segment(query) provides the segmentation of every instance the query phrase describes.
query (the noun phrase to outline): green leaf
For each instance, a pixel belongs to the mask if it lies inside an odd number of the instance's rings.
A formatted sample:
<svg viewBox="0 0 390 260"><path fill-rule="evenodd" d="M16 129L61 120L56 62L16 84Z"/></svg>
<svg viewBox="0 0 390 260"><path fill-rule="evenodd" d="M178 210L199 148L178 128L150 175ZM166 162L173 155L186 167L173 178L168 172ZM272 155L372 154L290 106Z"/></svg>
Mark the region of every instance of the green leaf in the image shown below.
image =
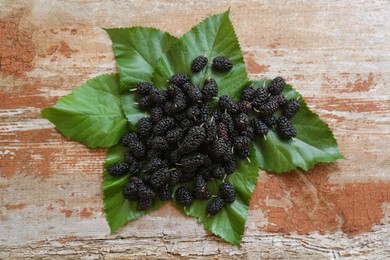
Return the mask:
<svg viewBox="0 0 390 260"><path fill-rule="evenodd" d="M137 96L134 92L130 93L122 93L120 97L121 97L121 99L123 110L129 123L134 127L138 121L140 119L145 116L146 112L142 110L138 107L138 104L136 104Z"/></svg>
<svg viewBox="0 0 390 260"><path fill-rule="evenodd" d="M119 93L119 74L108 74L99 76L88 81L68 95L58 100L57 104L50 108L43 109L41 116L50 120L63 135L93 148L96 147L109 147L115 145L126 131L126 119L122 111Z"/></svg>
<svg viewBox="0 0 390 260"><path fill-rule="evenodd" d="M161 55L167 51L177 40L176 38L168 33L153 28L141 27L132 27L128 28L123 28L105 29L109 35L113 43L114 53L121 78L121 87L126 90L132 88L134 83L142 81L151 81L152 73L158 62Z"/></svg>
<svg viewBox="0 0 390 260"><path fill-rule="evenodd" d="M240 247L240 243L245 229L245 224L248 213L250 199L256 185L259 172L258 165L253 147L251 147L251 153L250 162L244 160L240 160L234 173L228 176L225 181L231 182L234 186L236 191L236 200L231 204L227 204L216 216L208 216L206 209L211 200L195 200L190 207L184 208L176 201L175 202L176 206L188 215L198 218L199 222L203 223L206 229L228 242ZM219 194L218 187L223 181L219 180L207 182L207 188L214 194Z"/></svg>
<svg viewBox="0 0 390 260"><path fill-rule="evenodd" d="M126 149L123 145L116 145L108 150L104 166L103 179L104 211L105 209L106 218L112 232L114 232L123 226L129 221L140 218L148 213L157 209L166 203L156 198L154 200L151 208L145 211L139 211L137 207L137 202L127 200L122 193L124 187L128 182L132 174L130 174L120 177L113 177L108 174L107 169L111 164L122 161L124 160L123 155Z"/></svg>
<svg viewBox="0 0 390 260"><path fill-rule="evenodd" d="M217 81L219 88L219 95L228 94L237 99L242 89L248 82L246 67L239 44L227 11L221 14L209 17L181 37L178 43L170 49L167 53L163 55L153 74L154 82L160 87L167 86L167 81L173 74L180 73L185 73L190 75L193 83L202 86L205 78L210 77ZM211 69L211 61L217 56L225 56L229 58L233 61L234 66L232 70L226 73L216 72ZM209 65L199 73L191 73L191 61L199 55L205 55L209 60Z"/></svg>
<svg viewBox="0 0 390 260"><path fill-rule="evenodd" d="M288 99L298 98L301 102L301 108L294 117L290 120L297 130L297 136L293 139L287 140L280 138L276 132L272 130L266 135L267 141L259 137L255 142L255 146L257 159L261 168L269 172L281 173L290 171L299 167L306 171L313 167L316 163L323 162L332 162L338 159L344 158L340 152L335 138L328 125L320 119L318 115L312 112L308 107L302 96L288 84L283 91L284 96ZM272 80L266 79L255 81L252 84L256 87L268 86Z"/></svg>

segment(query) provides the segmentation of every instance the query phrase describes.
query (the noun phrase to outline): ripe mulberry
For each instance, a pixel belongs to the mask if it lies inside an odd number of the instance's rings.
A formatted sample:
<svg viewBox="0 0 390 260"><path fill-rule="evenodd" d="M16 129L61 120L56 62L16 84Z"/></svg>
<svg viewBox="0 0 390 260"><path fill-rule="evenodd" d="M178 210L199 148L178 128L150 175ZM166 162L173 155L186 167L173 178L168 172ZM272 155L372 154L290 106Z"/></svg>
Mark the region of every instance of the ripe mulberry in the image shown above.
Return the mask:
<svg viewBox="0 0 390 260"><path fill-rule="evenodd" d="M152 99L154 104L159 105L161 105L165 103L168 97L168 96L166 91L161 91L157 90L153 92L152 91L151 98Z"/></svg>
<svg viewBox="0 0 390 260"><path fill-rule="evenodd" d="M168 143L172 144L176 144L180 142L181 142L184 133L182 129L178 127L168 131L166 135L166 139Z"/></svg>
<svg viewBox="0 0 390 260"><path fill-rule="evenodd" d="M151 114L151 118L154 124L155 124L160 121L163 117L163 112L162 108L158 107L154 107L153 109L152 107Z"/></svg>
<svg viewBox="0 0 390 260"><path fill-rule="evenodd" d="M202 70L207 64L208 62L208 58L204 56L198 56L192 61L191 66L191 70L194 72L198 72Z"/></svg>
<svg viewBox="0 0 390 260"><path fill-rule="evenodd" d="M218 137L224 140L224 141L228 141L229 139L229 135L227 126L222 122L221 121L218 125L217 129Z"/></svg>
<svg viewBox="0 0 390 260"><path fill-rule="evenodd" d="M174 185L180 182L182 178L182 173L180 169L176 168L172 169L169 170L170 176L169 184Z"/></svg>
<svg viewBox="0 0 390 260"><path fill-rule="evenodd" d="M179 165L181 170L185 173L192 173L196 171L196 169L203 165L207 165L209 163L210 159L208 155L199 153L197 153L181 158Z"/></svg>
<svg viewBox="0 0 390 260"><path fill-rule="evenodd" d="M152 199L140 199L138 203L138 209L142 211L145 210L149 209L152 205Z"/></svg>
<svg viewBox="0 0 390 260"><path fill-rule="evenodd" d="M254 139L255 135L253 127L250 125L248 125L241 133L241 135L245 136L252 140Z"/></svg>
<svg viewBox="0 0 390 260"><path fill-rule="evenodd" d="M129 150L127 150L124 154L125 161L130 165L136 160L131 151Z"/></svg>
<svg viewBox="0 0 390 260"><path fill-rule="evenodd" d="M268 97L267 93L266 93L265 89L261 88L257 88L255 92L253 101L252 102L252 107L253 107L259 110L261 105L262 105L267 101Z"/></svg>
<svg viewBox="0 0 390 260"><path fill-rule="evenodd" d="M286 105L287 101L285 97L283 95L279 94L279 95L270 96L269 99L271 101L275 100L275 102L279 105L277 106L282 107Z"/></svg>
<svg viewBox="0 0 390 260"><path fill-rule="evenodd" d="M115 163L111 165L107 168L108 173L112 176L121 176L126 174L129 173L130 167L130 165L126 162L118 162L120 163Z"/></svg>
<svg viewBox="0 0 390 260"><path fill-rule="evenodd" d="M246 114L250 112L252 108L252 106L251 102L243 100L243 102L242 100L239 104L240 111L243 113L247 113Z"/></svg>
<svg viewBox="0 0 390 260"><path fill-rule="evenodd" d="M255 96L256 91L253 87L249 86L247 87L242 91L241 96L241 100L243 101L247 101L252 102Z"/></svg>
<svg viewBox="0 0 390 260"><path fill-rule="evenodd" d="M235 119L235 123L237 127L241 130L243 130L248 126L249 122L249 116L245 113L241 113L237 115Z"/></svg>
<svg viewBox="0 0 390 260"><path fill-rule="evenodd" d="M270 100L260 106L259 108L259 112L262 117L267 117L272 115L279 107L279 106L276 100Z"/></svg>
<svg viewBox="0 0 390 260"><path fill-rule="evenodd" d="M284 79L283 78L278 76L279 77L274 78L268 88L268 92L272 94L273 95L277 95L281 93L285 85L286 84Z"/></svg>
<svg viewBox="0 0 390 260"><path fill-rule="evenodd" d="M139 120L137 124L137 128L139 136L144 138L149 136L153 126L152 121L152 119L147 117L144 117Z"/></svg>
<svg viewBox="0 0 390 260"><path fill-rule="evenodd" d="M177 189L175 194L178 201L182 206L190 206L192 203L194 199L192 194L190 190L185 187L181 187Z"/></svg>
<svg viewBox="0 0 390 260"><path fill-rule="evenodd" d="M186 83L190 81L190 79L188 75L186 74L177 74L173 75L169 80L169 83L172 84L176 85L177 86L181 86Z"/></svg>
<svg viewBox="0 0 390 260"><path fill-rule="evenodd" d="M154 105L153 98L152 100L151 95L147 95L143 97L142 97L138 103L139 107L145 109L153 107Z"/></svg>
<svg viewBox="0 0 390 260"><path fill-rule="evenodd" d="M277 124L277 128L278 132L281 136L282 137L287 139L288 138L292 138L296 136L297 134L297 132L295 128L291 123L286 117L282 116L283 117L280 117Z"/></svg>
<svg viewBox="0 0 390 260"><path fill-rule="evenodd" d="M159 151L167 150L169 147L169 145L165 137L161 136L157 136L152 139L152 148Z"/></svg>
<svg viewBox="0 0 390 260"><path fill-rule="evenodd" d="M219 189L221 196L226 203L233 203L235 200L235 190L234 186L230 183L229 182L225 182L219 186Z"/></svg>
<svg viewBox="0 0 390 260"><path fill-rule="evenodd" d="M156 188L163 186L169 179L170 178L170 174L167 168L161 168L156 171L151 175L150 182L151 185Z"/></svg>
<svg viewBox="0 0 390 260"><path fill-rule="evenodd" d="M219 196L212 201L212 202L208 204L207 209L207 213L212 214L210 215L215 215L217 214L223 209L225 205L225 201Z"/></svg>
<svg viewBox="0 0 390 260"><path fill-rule="evenodd" d="M131 132L132 133L128 133L123 136L121 140L121 144L124 146L129 146L129 144L135 142L139 142L140 140L137 133Z"/></svg>
<svg viewBox="0 0 390 260"><path fill-rule="evenodd" d="M247 148L246 148L242 150L236 150L235 153L239 158L244 159L248 159L250 156L250 150L248 146Z"/></svg>
<svg viewBox="0 0 390 260"><path fill-rule="evenodd" d="M157 193L159 198L163 201L167 201L171 199L172 197L172 188L168 185L166 186L165 186L159 189Z"/></svg>
<svg viewBox="0 0 390 260"><path fill-rule="evenodd" d="M277 120L275 116L273 115L269 116L264 118L262 118L262 120L267 126L267 127L271 128L275 126L277 122Z"/></svg>
<svg viewBox="0 0 390 260"><path fill-rule="evenodd" d="M219 166L215 168L214 168L212 172L212 177L216 179L223 179L225 177L226 173L225 168L221 167L223 166Z"/></svg>
<svg viewBox="0 0 390 260"><path fill-rule="evenodd" d="M139 82L135 84L135 91L140 94L143 95L148 95L152 93L152 92L156 90L155 86L152 84L148 82Z"/></svg>
<svg viewBox="0 0 390 260"><path fill-rule="evenodd" d="M219 139L215 139L211 148L212 156L216 157L217 158L222 157L224 155L226 148L226 144L224 140L220 138Z"/></svg>
<svg viewBox="0 0 390 260"><path fill-rule="evenodd" d="M233 158L233 159L227 162L226 163L225 168L226 174L230 175L231 174L235 171L237 162L235 158Z"/></svg>
<svg viewBox="0 0 390 260"><path fill-rule="evenodd" d="M186 91L187 96L190 101L194 103L200 103L202 100L202 94L200 89L195 85L190 83L186 83L185 85L187 86Z"/></svg>
<svg viewBox="0 0 390 260"><path fill-rule="evenodd" d="M134 161L131 165L129 171L131 173L134 175L137 175L142 171L143 167L143 163L138 161Z"/></svg>
<svg viewBox="0 0 390 260"><path fill-rule="evenodd" d="M184 153L190 153L194 151L202 144L205 139L206 136L205 129L201 127L197 126L192 126L189 130L182 143L180 148L178 149Z"/></svg>
<svg viewBox="0 0 390 260"><path fill-rule="evenodd" d="M153 172L158 170L159 169L166 167L168 167L168 163L164 160L161 159L157 157L156 157L149 159L149 161L145 164L144 171L147 172Z"/></svg>
<svg viewBox="0 0 390 260"><path fill-rule="evenodd" d="M187 109L186 114L187 117L195 122L197 122L201 112L198 106L196 105L194 105Z"/></svg>
<svg viewBox="0 0 390 260"><path fill-rule="evenodd" d="M299 101L300 100L294 99L289 101L288 102L285 107L283 111L283 115L287 118L289 119L293 117L299 109L300 109L301 105Z"/></svg>
<svg viewBox="0 0 390 260"><path fill-rule="evenodd" d="M224 72L230 71L231 70L233 66L233 62L229 59L226 57L219 56L214 58L212 64L212 68L217 71Z"/></svg>
<svg viewBox="0 0 390 260"><path fill-rule="evenodd" d="M233 145L235 149L242 150L246 149L249 145L251 141L250 138L249 138L245 136L237 136L234 140Z"/></svg>
<svg viewBox="0 0 390 260"><path fill-rule="evenodd" d="M251 125L253 128L256 135L260 136L264 136L268 133L268 129L267 125L258 118L256 118L251 120Z"/></svg>
<svg viewBox="0 0 390 260"><path fill-rule="evenodd" d="M218 92L218 86L215 80L210 78L204 81L204 85L201 91L202 92L203 100L206 101L210 101L212 98L217 96Z"/></svg>
<svg viewBox="0 0 390 260"><path fill-rule="evenodd" d="M234 99L229 96L225 95L224 95L219 98L219 106L222 110L226 110L228 114L235 114L239 112L239 108L238 104Z"/></svg>
<svg viewBox="0 0 390 260"><path fill-rule="evenodd" d="M166 118L162 118L158 123L156 123L153 129L153 132L157 135L165 135L165 133L175 125L175 120L171 117L164 117Z"/></svg>
<svg viewBox="0 0 390 260"><path fill-rule="evenodd" d="M123 191L123 194L126 199L131 200L137 200L138 198L138 191L139 187L136 183L132 182L128 182L130 183L127 183Z"/></svg>
<svg viewBox="0 0 390 260"><path fill-rule="evenodd" d="M208 121L204 124L203 128L205 129L206 135L204 142L206 143L210 143L211 142L216 138L217 134L217 127L215 123L215 121Z"/></svg>
<svg viewBox="0 0 390 260"><path fill-rule="evenodd" d="M145 186L141 186L138 191L138 195L140 199L152 199L155 195L154 191L150 188L149 187L144 185Z"/></svg>

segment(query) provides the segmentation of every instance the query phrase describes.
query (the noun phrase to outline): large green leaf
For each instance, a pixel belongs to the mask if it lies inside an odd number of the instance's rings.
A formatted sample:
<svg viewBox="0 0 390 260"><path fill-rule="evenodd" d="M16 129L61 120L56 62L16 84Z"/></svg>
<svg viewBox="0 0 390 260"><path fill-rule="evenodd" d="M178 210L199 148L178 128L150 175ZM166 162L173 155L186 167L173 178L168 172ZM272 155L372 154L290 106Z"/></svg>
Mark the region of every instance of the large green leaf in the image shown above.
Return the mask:
<svg viewBox="0 0 390 260"><path fill-rule="evenodd" d="M177 40L177 39L168 33L153 28L141 27L132 27L128 28L123 28L105 29L111 38L113 45L114 53L121 78L121 87L127 90L133 87L134 83L142 81L151 81L152 73L158 62L161 55L167 51Z"/></svg>
<svg viewBox="0 0 390 260"><path fill-rule="evenodd" d="M119 140L126 130L126 119L122 111L121 102L119 95L119 74L108 74L99 76L88 81L68 95L59 99L56 105L52 107L43 109L41 116L51 121L62 134L69 138L77 141L91 147L109 147L117 144Z"/></svg>
<svg viewBox="0 0 390 260"><path fill-rule="evenodd" d="M313 167L316 163L323 162L332 162L338 159L344 158L340 152L335 138L328 125L320 119L318 115L312 112L308 107L302 96L289 85L287 85L284 90L283 93L287 99L299 98L301 102L301 107L297 114L293 117L291 121L297 130L297 134L296 138L287 140L280 138L276 132L272 130L266 135L267 139L259 138L255 141L256 156L259 162L259 166L266 171L280 173L290 171L299 167L306 171ZM253 82L255 87L267 87L271 81L270 79L265 79Z"/></svg>
<svg viewBox="0 0 390 260"><path fill-rule="evenodd" d="M243 88L248 82L246 67L240 47L233 27L229 17L229 11L221 14L209 17L181 37L178 43L171 48L167 53L163 55L153 74L154 82L160 87L167 86L167 81L173 74L180 73L185 73L190 75L193 83L202 86L203 82L206 77L211 77L217 81L219 88L219 96L228 93L233 97L237 97ZM209 64L217 56L225 56L231 59L234 65L233 69L227 73L216 72L212 70L210 65L200 72L196 73L191 72L191 61L199 55L205 55L209 60Z"/></svg>
<svg viewBox="0 0 390 260"><path fill-rule="evenodd" d="M245 229L245 225L249 207L250 199L256 185L259 172L258 165L253 147L251 147L251 153L250 162L246 160L240 160L234 173L228 176L225 181L231 182L234 186L236 191L236 200L231 204L227 204L216 216L208 216L206 209L211 200L195 200L191 206L184 208L176 201L175 202L176 206L188 215L196 217L198 221L204 224L205 228L214 234L219 236L228 242L233 244L239 247ZM207 182L207 188L214 194L218 194L218 187L223 181L219 180Z"/></svg>
<svg viewBox="0 0 390 260"><path fill-rule="evenodd" d="M103 180L104 208L106 214L106 218L112 232L114 232L130 221L141 217L152 211L157 209L166 203L156 198L154 199L152 207L145 211L138 210L137 206L137 202L127 200L122 193L124 187L128 182L132 174L130 174L120 177L113 177L108 174L107 167L114 163L119 162L124 160L123 155L126 148L120 144L109 149L107 153L106 160L104 165Z"/></svg>

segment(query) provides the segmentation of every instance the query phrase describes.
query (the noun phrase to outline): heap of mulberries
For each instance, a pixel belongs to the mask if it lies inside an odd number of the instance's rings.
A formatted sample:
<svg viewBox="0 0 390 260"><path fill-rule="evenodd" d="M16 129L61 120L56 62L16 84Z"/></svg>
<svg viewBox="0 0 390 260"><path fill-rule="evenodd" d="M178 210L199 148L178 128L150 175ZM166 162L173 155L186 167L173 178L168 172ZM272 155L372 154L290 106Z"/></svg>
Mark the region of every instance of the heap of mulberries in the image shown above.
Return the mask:
<svg viewBox="0 0 390 260"><path fill-rule="evenodd" d="M166 90L158 90L153 84L146 82L136 83L134 89L139 99L137 104L151 115L140 119L136 125L136 130L122 136L121 143L126 149L122 161L109 165L106 171L113 177L131 174L131 178L122 191L126 199L136 202L139 210L148 210L155 200L167 201L174 197L181 206L188 207L196 200L206 200L208 204L206 211L210 215L216 215L227 205L236 201L236 190L234 185L224 180L234 173L239 159L250 159L250 145L255 138L265 138L270 129L275 128L282 138L294 138L297 133L290 120L301 107L298 99L288 100L281 94L286 82L280 77L275 78L267 89L250 86L243 89L239 102L226 94L218 97L218 83L213 79L207 76L201 88L193 84L188 74L175 74L169 80L169 84ZM227 72L233 68L233 63L228 57L215 57L212 61L212 70L220 72ZM196 74L208 66L208 57L199 56L191 62L191 70ZM208 182L217 182L219 189L212 191L208 189ZM218 104L212 110L210 103L214 100L218 100ZM275 112L279 110L282 116L277 117Z"/></svg>

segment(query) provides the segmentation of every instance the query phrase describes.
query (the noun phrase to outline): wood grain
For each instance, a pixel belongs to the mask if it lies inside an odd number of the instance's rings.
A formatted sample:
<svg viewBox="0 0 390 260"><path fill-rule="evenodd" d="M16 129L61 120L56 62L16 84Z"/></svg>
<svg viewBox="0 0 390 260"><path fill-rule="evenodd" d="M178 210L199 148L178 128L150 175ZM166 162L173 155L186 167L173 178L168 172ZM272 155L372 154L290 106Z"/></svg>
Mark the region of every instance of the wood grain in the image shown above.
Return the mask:
<svg viewBox="0 0 390 260"><path fill-rule="evenodd" d="M390 196L390 126L390 24L387 20L390 9L389 1L243 1L149 1L49 0L22 1L2 0L0 6L0 259L31 258L62 259L87 258L91 259L140 257L183 258L203 257L216 258L291 258L295 259L384 258L390 257ZM116 71L110 40L101 28L142 25L156 27L179 36L209 15L226 10L230 6L232 20L246 59L248 72L253 79L282 75L304 95L310 108L319 114L332 128L343 153L349 159L330 164L320 164L307 173L298 170L284 176L261 173L252 201L242 248L238 249L209 234L194 219L183 216L170 204L147 216L131 223L114 235L110 235L102 207L101 169L106 149L89 149L80 144L67 140L56 131L51 123L39 116L41 109L49 106L87 80L97 75Z"/></svg>

